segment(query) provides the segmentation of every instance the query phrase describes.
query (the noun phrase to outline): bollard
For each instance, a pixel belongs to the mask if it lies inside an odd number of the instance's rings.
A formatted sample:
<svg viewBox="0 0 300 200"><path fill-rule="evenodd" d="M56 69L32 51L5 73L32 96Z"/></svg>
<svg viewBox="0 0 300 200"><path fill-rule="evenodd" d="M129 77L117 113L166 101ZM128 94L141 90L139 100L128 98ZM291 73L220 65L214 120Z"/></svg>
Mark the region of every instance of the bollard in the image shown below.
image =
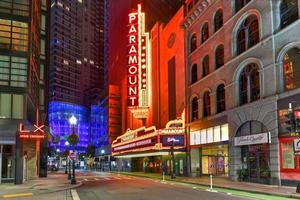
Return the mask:
<svg viewBox="0 0 300 200"><path fill-rule="evenodd" d="M296 189L296 193L300 193L300 183L298 183Z"/></svg>
<svg viewBox="0 0 300 200"><path fill-rule="evenodd" d="M163 172L163 181L165 181L165 172Z"/></svg>
<svg viewBox="0 0 300 200"><path fill-rule="evenodd" d="M213 188L213 186L212 183L213 185L212 180L212 174L210 174L210 190L214 189Z"/></svg>

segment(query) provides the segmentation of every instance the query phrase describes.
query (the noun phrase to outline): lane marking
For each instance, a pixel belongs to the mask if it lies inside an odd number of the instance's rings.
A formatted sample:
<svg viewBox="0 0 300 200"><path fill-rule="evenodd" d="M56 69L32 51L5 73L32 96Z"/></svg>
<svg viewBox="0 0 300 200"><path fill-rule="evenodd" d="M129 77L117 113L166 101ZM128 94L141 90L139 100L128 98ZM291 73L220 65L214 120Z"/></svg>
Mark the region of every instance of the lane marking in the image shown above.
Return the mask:
<svg viewBox="0 0 300 200"><path fill-rule="evenodd" d="M107 180L111 180L112 179L106 177L103 179Z"/></svg>
<svg viewBox="0 0 300 200"><path fill-rule="evenodd" d="M88 179L84 179L84 181L88 181Z"/></svg>
<svg viewBox="0 0 300 200"><path fill-rule="evenodd" d="M79 196L76 190L74 189L71 190L72 199L75 200L80 200Z"/></svg>
<svg viewBox="0 0 300 200"><path fill-rule="evenodd" d="M121 180L121 178L117 177L112 177L118 180Z"/></svg>
<svg viewBox="0 0 300 200"><path fill-rule="evenodd" d="M98 181L99 179L98 178L94 178L94 180Z"/></svg>
<svg viewBox="0 0 300 200"><path fill-rule="evenodd" d="M16 194L9 194L3 195L3 198L11 198L20 197L27 196L31 196L34 194L32 193L20 193Z"/></svg>
<svg viewBox="0 0 300 200"><path fill-rule="evenodd" d="M232 195L232 193L227 193L227 195Z"/></svg>

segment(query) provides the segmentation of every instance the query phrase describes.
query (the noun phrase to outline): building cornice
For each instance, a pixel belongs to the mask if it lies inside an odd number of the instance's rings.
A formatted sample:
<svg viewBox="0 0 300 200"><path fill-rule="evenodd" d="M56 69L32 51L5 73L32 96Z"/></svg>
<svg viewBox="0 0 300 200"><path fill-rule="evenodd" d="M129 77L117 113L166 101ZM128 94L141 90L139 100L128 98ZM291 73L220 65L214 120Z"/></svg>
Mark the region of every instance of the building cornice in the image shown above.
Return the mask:
<svg viewBox="0 0 300 200"><path fill-rule="evenodd" d="M207 7L208 7L216 0L201 0L203 1L199 1L196 5L195 4L192 10L188 12L186 16L183 21L182 20L181 26L183 29L187 29L188 28L203 15Z"/></svg>

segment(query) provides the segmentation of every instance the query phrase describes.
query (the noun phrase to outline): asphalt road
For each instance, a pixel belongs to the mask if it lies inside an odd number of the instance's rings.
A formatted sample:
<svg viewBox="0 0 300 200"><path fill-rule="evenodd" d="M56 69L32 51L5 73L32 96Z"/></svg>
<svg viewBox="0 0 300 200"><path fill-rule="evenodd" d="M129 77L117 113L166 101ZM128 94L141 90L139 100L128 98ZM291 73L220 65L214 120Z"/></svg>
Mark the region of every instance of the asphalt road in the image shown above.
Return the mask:
<svg viewBox="0 0 300 200"><path fill-rule="evenodd" d="M154 180L140 177L135 177L113 174L103 173L96 176L79 177L81 182L82 180L83 184L80 188L77 188L77 192L81 200L186 200L230 200L234 200L249 199L251 198L246 198L235 196L229 193L224 193L214 192L208 191L194 187L191 185L179 184L171 182L163 182L158 180Z"/></svg>

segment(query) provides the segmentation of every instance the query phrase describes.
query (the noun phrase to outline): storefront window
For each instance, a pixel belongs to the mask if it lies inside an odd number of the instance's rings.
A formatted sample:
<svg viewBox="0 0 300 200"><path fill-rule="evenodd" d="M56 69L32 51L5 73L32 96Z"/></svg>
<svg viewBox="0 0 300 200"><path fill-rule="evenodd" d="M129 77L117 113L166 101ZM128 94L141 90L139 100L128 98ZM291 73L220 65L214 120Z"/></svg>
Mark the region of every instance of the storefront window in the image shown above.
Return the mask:
<svg viewBox="0 0 300 200"><path fill-rule="evenodd" d="M228 173L228 145L216 145L214 146L208 147L204 147L203 146L201 155L202 155L201 164L202 162L202 174L206 174L223 175L227 175Z"/></svg>
<svg viewBox="0 0 300 200"><path fill-rule="evenodd" d="M293 142L291 141L289 142L285 142L281 143L282 147L282 168L285 169L294 169L295 167L294 157Z"/></svg>

